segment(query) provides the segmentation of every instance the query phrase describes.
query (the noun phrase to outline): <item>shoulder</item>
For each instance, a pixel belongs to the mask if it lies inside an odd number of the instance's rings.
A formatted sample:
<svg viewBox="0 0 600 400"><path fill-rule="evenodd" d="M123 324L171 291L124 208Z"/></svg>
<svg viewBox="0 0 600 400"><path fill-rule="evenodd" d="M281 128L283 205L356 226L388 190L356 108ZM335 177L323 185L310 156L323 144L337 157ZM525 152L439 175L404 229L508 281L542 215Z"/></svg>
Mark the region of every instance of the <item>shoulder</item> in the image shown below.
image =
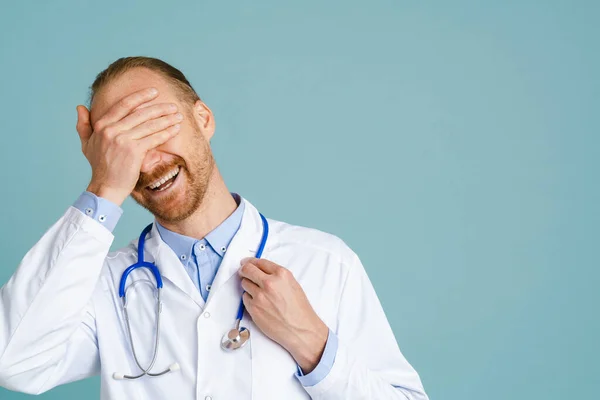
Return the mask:
<svg viewBox="0 0 600 400"><path fill-rule="evenodd" d="M276 249L281 247L292 248L292 250L325 255L333 261L337 261L343 264L349 265L355 262L357 257L353 250L340 238L333 234L316 229L292 224L276 220L268 219L270 228L270 235L273 239L273 243L268 246L271 249Z"/></svg>

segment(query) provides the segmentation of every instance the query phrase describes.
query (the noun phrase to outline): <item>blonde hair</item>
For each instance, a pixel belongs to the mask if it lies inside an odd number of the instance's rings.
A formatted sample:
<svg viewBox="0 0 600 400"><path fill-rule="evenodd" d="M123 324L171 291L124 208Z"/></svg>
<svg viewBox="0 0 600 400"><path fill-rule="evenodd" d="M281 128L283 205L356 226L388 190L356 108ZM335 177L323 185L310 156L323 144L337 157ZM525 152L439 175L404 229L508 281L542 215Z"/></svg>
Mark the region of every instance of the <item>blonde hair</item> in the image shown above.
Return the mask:
<svg viewBox="0 0 600 400"><path fill-rule="evenodd" d="M96 93L114 79L126 72L134 68L146 68L162 75L177 91L181 96L183 101L191 106L200 98L190 83L185 76L180 70L165 62L156 58L139 56L127 57L120 58L112 63L104 70L98 74L90 88L89 104L91 104Z"/></svg>

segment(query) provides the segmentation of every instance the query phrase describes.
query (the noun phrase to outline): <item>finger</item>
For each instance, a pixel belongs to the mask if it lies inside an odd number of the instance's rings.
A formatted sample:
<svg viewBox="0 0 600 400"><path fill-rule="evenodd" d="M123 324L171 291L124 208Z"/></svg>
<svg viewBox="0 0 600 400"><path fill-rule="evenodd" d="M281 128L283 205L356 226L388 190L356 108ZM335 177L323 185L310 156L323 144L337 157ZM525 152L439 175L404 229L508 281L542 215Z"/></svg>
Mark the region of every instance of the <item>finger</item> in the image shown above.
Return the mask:
<svg viewBox="0 0 600 400"><path fill-rule="evenodd" d="M263 286L263 282L268 276L256 266L251 263L246 263L239 269L239 274L242 278L246 278L253 282L257 285L262 288Z"/></svg>
<svg viewBox="0 0 600 400"><path fill-rule="evenodd" d="M159 91L155 88L146 88L129 95L121 99L106 112L98 121L99 127L93 126L96 131L107 125L115 123L121 120L139 106L157 97Z"/></svg>
<svg viewBox="0 0 600 400"><path fill-rule="evenodd" d="M250 311L252 304L252 300L253 300L250 294L246 292L242 295L244 305L247 310Z"/></svg>
<svg viewBox="0 0 600 400"><path fill-rule="evenodd" d="M248 258L250 259L243 260L242 262L246 261L251 263L256 266L265 273L268 274L273 274L277 272L280 268L284 268L266 259Z"/></svg>
<svg viewBox="0 0 600 400"><path fill-rule="evenodd" d="M163 103L159 104L156 104L137 109L117 123L120 131L130 130L147 121L155 119L164 116L176 113L178 109L177 105L173 103Z"/></svg>
<svg viewBox="0 0 600 400"><path fill-rule="evenodd" d="M246 278L242 278L241 283L242 288L253 297L260 291L260 287L257 284Z"/></svg>
<svg viewBox="0 0 600 400"><path fill-rule="evenodd" d="M138 126L125 134L131 139L138 140L150 135L156 132L161 131L169 127L180 123L183 119L183 116L181 113L171 114L147 121Z"/></svg>
<svg viewBox="0 0 600 400"><path fill-rule="evenodd" d="M78 105L76 108L77 112L77 120L76 129L83 144L88 140L92 133L92 128L90 124L90 115L89 111L86 107L82 105Z"/></svg>
<svg viewBox="0 0 600 400"><path fill-rule="evenodd" d="M141 147L143 151L148 151L157 147L163 144L173 137L179 133L180 129L180 124L176 124L158 132L154 133L137 141Z"/></svg>

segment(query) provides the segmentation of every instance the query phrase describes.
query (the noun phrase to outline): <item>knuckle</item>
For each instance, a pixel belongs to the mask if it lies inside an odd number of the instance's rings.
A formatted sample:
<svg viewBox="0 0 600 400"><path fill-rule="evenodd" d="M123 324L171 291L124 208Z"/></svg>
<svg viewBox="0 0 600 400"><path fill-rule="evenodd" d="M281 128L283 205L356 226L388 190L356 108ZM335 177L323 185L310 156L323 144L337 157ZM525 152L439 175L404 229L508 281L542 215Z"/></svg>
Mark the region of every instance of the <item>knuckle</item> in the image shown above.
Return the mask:
<svg viewBox="0 0 600 400"><path fill-rule="evenodd" d="M155 129L162 129L170 125L170 118L168 117L162 117L164 118L157 119L153 121Z"/></svg>
<svg viewBox="0 0 600 400"><path fill-rule="evenodd" d="M127 142L123 135L117 135L114 139L114 143L119 147L126 147Z"/></svg>
<svg viewBox="0 0 600 400"><path fill-rule="evenodd" d="M263 282L263 286L266 291L273 291L274 287L274 281L271 279L265 279Z"/></svg>
<svg viewBox="0 0 600 400"><path fill-rule="evenodd" d="M131 117L137 119L145 116L145 109L141 109L137 108L138 109L134 109L129 115Z"/></svg>
<svg viewBox="0 0 600 400"><path fill-rule="evenodd" d="M255 302L262 303L266 300L265 295L265 293L261 291L257 292L254 297Z"/></svg>
<svg viewBox="0 0 600 400"><path fill-rule="evenodd" d="M134 102L132 98L130 97L125 97L119 101L119 107L127 109L133 108L134 104Z"/></svg>
<svg viewBox="0 0 600 400"><path fill-rule="evenodd" d="M242 273L247 274L249 273L250 265L251 264L248 263L244 264L241 268Z"/></svg>
<svg viewBox="0 0 600 400"><path fill-rule="evenodd" d="M109 125L111 126L107 126L101 131L105 136L109 137L112 137L116 135L117 131L117 130L114 125Z"/></svg>
<svg viewBox="0 0 600 400"><path fill-rule="evenodd" d="M287 278L291 277L292 275L291 271L285 268L280 268L277 270L277 274L282 277Z"/></svg>
<svg viewBox="0 0 600 400"><path fill-rule="evenodd" d="M162 104L161 104L155 107L150 107L155 109L152 111L157 114L164 115L172 111L171 107L170 109L170 104L166 103Z"/></svg>
<svg viewBox="0 0 600 400"><path fill-rule="evenodd" d="M99 120L92 124L93 133L94 132L100 132L102 129L104 125L102 120Z"/></svg>
<svg viewBox="0 0 600 400"><path fill-rule="evenodd" d="M137 109L136 113L143 118L150 118L156 115L157 111L156 107L150 107L152 106L148 107L144 107L139 109Z"/></svg>
<svg viewBox="0 0 600 400"><path fill-rule="evenodd" d="M160 123L158 120L151 120L146 123L146 127L150 130L155 131L161 128Z"/></svg>

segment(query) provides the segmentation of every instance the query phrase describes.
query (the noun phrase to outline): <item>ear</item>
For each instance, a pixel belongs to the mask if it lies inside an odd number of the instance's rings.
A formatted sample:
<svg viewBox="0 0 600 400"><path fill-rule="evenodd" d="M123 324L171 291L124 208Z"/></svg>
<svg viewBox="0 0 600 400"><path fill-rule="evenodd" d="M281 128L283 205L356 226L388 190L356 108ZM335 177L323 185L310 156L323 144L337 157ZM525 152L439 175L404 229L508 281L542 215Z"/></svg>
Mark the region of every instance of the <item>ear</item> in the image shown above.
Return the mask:
<svg viewBox="0 0 600 400"><path fill-rule="evenodd" d="M201 132L208 142L213 137L215 129L215 123L213 114L209 107L205 103L200 100L197 100L193 107L193 114L195 121Z"/></svg>

